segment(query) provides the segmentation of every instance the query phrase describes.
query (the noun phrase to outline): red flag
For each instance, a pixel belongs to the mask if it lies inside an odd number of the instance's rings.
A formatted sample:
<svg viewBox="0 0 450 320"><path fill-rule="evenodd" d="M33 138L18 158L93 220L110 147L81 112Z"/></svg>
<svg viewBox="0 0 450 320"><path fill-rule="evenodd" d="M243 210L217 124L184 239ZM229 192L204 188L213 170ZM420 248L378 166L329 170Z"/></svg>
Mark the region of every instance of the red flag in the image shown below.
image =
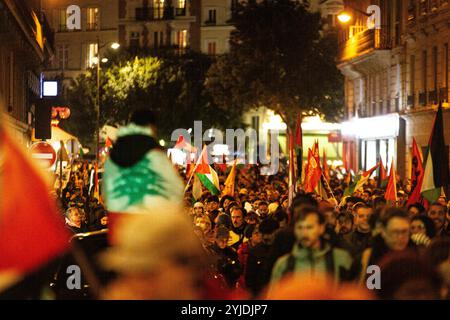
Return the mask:
<svg viewBox="0 0 450 320"><path fill-rule="evenodd" d="M328 183L330 180L329 167L327 161L325 150L324 148L323 153L323 157L322 162L323 160L323 165L322 167L325 178Z"/></svg>
<svg viewBox="0 0 450 320"><path fill-rule="evenodd" d="M227 169L226 157L224 153L223 156L222 163L218 163L216 164L219 170L220 170L224 173L226 173Z"/></svg>
<svg viewBox="0 0 450 320"><path fill-rule="evenodd" d="M35 270L49 262L68 249L70 234L64 226L64 222L56 207L55 201L50 198L48 189L43 179L26 156L8 135L5 131L0 131L0 180L1 195L0 208L0 279L3 272L16 275L14 279L19 281L19 277Z"/></svg>
<svg viewBox="0 0 450 320"><path fill-rule="evenodd" d="M415 138L413 138L412 153L411 176L411 187L410 196L408 200L407 205L414 204L412 203L420 202L422 198L421 193L421 188L424 176L423 160L421 155L420 150L416 142Z"/></svg>
<svg viewBox="0 0 450 320"><path fill-rule="evenodd" d="M195 173L209 174L210 172L210 168L208 160L207 149L206 144L203 148L202 152L199 159L198 159L194 172Z"/></svg>
<svg viewBox="0 0 450 320"><path fill-rule="evenodd" d="M385 182L387 178L387 174L386 169L383 164L381 157L378 164L379 166L379 171L377 179L377 184L378 188L381 188L385 186L386 184L383 185L383 182Z"/></svg>
<svg viewBox="0 0 450 320"><path fill-rule="evenodd" d="M382 160L380 158L380 177L381 181L385 180L387 177L387 173L386 169L383 164Z"/></svg>
<svg viewBox="0 0 450 320"><path fill-rule="evenodd" d="M396 175L394 165L394 159L392 159L391 167L390 170L389 179L386 190L385 194L385 198L387 201L391 201L394 203L398 202L397 201L397 196L396 179Z"/></svg>
<svg viewBox="0 0 450 320"><path fill-rule="evenodd" d="M189 152L196 152L197 149L189 143L185 141L185 140L183 135L180 135L174 147L174 148L179 149L185 150Z"/></svg>
<svg viewBox="0 0 450 320"><path fill-rule="evenodd" d="M316 145L313 147L313 151L309 150L307 168L307 173L305 173L305 191L308 192L314 192L314 191L318 184L322 174L320 167L320 160L318 154L318 144L316 141Z"/></svg>
<svg viewBox="0 0 450 320"><path fill-rule="evenodd" d="M344 179L344 183L348 185L348 187L351 183L351 175L349 170L348 169L346 175Z"/></svg>

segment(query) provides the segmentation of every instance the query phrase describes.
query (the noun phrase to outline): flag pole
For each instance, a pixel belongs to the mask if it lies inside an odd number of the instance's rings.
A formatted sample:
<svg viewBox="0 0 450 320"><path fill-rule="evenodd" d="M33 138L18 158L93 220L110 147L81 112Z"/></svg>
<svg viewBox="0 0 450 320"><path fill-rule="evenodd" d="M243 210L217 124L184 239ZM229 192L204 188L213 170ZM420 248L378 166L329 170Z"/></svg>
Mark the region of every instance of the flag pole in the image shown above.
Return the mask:
<svg viewBox="0 0 450 320"><path fill-rule="evenodd" d="M332 197L332 198L336 199L332 190L322 170L322 177L325 182L327 190L328 191L331 193Z"/></svg>
<svg viewBox="0 0 450 320"><path fill-rule="evenodd" d="M200 157L197 161L195 165L193 170L192 171L191 175L188 180L187 184L185 188L184 193L186 193L189 187L190 182L192 178L195 173L195 169L197 168L199 163L198 164L198 160L203 156L203 148L202 151L200 155Z"/></svg>

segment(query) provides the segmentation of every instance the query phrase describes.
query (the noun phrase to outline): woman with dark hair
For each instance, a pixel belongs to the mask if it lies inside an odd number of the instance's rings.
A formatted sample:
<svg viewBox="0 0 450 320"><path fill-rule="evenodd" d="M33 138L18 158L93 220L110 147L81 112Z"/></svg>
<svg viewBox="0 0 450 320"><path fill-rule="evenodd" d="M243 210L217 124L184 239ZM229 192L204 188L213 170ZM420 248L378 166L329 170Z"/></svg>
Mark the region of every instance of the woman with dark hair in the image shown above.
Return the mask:
<svg viewBox="0 0 450 320"><path fill-rule="evenodd" d="M434 238L436 233L433 221L427 216L423 216L417 215L419 216L414 216L411 220L411 239L415 244L428 246L433 238Z"/></svg>
<svg viewBox="0 0 450 320"><path fill-rule="evenodd" d="M412 203L414 204L410 204L407 208L407 210L409 217L413 217L423 215L425 214L426 210L422 204L418 203Z"/></svg>

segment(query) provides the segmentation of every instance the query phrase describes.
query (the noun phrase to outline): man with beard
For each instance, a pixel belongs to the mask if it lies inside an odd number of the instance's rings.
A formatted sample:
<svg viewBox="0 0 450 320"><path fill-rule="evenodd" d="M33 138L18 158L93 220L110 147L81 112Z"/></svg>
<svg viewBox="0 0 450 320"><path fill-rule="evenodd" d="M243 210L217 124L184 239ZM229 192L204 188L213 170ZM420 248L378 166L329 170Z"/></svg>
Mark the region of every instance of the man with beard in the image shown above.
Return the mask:
<svg viewBox="0 0 450 320"><path fill-rule="evenodd" d="M247 225L244 219L245 218L244 211L242 208L238 207L233 207L231 210L231 216L232 226L230 234L230 239L228 245L232 247L233 249L237 250L242 243L244 236L244 232L245 228Z"/></svg>
<svg viewBox="0 0 450 320"><path fill-rule="evenodd" d="M429 218L433 220L435 226L436 236L439 237L449 237L449 235L446 231L446 218L447 208L440 203L436 202L431 205L428 210L427 215Z"/></svg>
<svg viewBox="0 0 450 320"><path fill-rule="evenodd" d="M369 224L369 218L372 213L372 209L366 205L360 205L354 212L354 230L349 238L353 248L351 254L356 257L359 257L364 250L370 246L372 241L371 228Z"/></svg>
<svg viewBox="0 0 450 320"><path fill-rule="evenodd" d="M296 243L290 253L283 256L277 260L272 271L271 283L276 283L285 276L291 273L300 273L309 274L311 277L322 276L326 274L334 278L334 283L337 284L341 281L348 279L352 265L352 258L345 250L337 248L333 248L330 244L323 240L323 236L325 232L325 218L315 207L304 207L296 217L294 229L296 239Z"/></svg>

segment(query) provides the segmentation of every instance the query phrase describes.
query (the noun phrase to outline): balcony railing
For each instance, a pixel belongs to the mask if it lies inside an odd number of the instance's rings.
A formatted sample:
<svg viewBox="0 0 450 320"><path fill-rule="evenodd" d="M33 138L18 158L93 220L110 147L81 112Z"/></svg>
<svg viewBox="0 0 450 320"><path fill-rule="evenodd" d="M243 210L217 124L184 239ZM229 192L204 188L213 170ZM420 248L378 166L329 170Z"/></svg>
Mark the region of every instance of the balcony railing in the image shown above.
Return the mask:
<svg viewBox="0 0 450 320"><path fill-rule="evenodd" d="M138 21L143 21L166 20L172 20L176 17L181 17L186 16L187 12L186 8L176 8L172 6L166 6L164 7L143 7L135 9L135 19Z"/></svg>
<svg viewBox="0 0 450 320"><path fill-rule="evenodd" d="M444 101L448 102L448 88L446 87L442 88L440 88L439 93L439 97L440 101Z"/></svg>
<svg viewBox="0 0 450 320"><path fill-rule="evenodd" d="M175 8L175 16L186 16L186 8Z"/></svg>
<svg viewBox="0 0 450 320"><path fill-rule="evenodd" d="M367 29L354 35L347 40L341 44L340 53L340 61L343 61L355 58L361 55L369 52L373 50L391 50L391 40L389 34L386 30L382 29Z"/></svg>
<svg viewBox="0 0 450 320"><path fill-rule="evenodd" d="M428 94L428 102L434 104L436 104L438 100L437 96L437 92L435 89L434 91L430 91Z"/></svg>
<svg viewBox="0 0 450 320"><path fill-rule="evenodd" d="M87 27L86 28L88 31L97 30L99 29L99 24L97 22L93 22L91 23L87 23Z"/></svg>
<svg viewBox="0 0 450 320"><path fill-rule="evenodd" d="M427 96L426 92L419 92L419 104L423 106L425 106L427 102L426 100Z"/></svg>
<svg viewBox="0 0 450 320"><path fill-rule="evenodd" d="M414 107L415 97L415 96L413 93L412 95L408 95L407 99L407 103L408 107Z"/></svg>

